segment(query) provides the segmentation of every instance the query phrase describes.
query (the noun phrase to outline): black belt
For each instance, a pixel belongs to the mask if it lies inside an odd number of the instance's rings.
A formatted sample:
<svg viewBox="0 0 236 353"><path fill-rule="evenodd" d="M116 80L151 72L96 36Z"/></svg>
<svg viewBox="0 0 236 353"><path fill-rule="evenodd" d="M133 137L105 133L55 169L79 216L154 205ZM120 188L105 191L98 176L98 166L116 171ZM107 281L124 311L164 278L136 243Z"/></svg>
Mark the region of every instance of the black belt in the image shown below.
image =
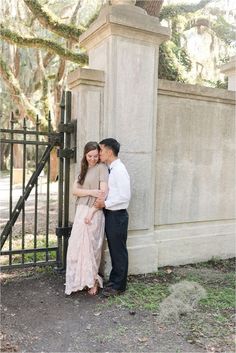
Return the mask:
<svg viewBox="0 0 236 353"><path fill-rule="evenodd" d="M114 210L104 209L105 214L106 213L113 212L111 213L116 212L124 212L127 210L125 209Z"/></svg>

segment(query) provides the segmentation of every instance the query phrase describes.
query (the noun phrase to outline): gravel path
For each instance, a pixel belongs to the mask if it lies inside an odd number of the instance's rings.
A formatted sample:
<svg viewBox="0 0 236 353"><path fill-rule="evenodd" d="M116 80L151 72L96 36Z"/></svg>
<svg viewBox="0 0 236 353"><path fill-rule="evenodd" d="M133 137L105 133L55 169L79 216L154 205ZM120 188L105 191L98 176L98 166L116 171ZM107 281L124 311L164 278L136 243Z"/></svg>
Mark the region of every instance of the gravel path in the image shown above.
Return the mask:
<svg viewBox="0 0 236 353"><path fill-rule="evenodd" d="M40 179L38 190L38 197L37 218L38 216L37 227L38 233L45 233L46 225L46 215L47 211L46 206L46 191L47 193L46 177ZM0 215L1 213L0 223L1 230L9 219L9 176L0 178ZM50 183L50 191L49 214L49 233L55 233L55 229L57 224L58 202L58 182ZM35 216L35 189L33 189L27 200L25 204L25 232L29 234L33 234L34 230ZM22 211L13 228L13 236L19 236L22 232ZM15 185L13 188L13 209L21 194L22 196L22 189L21 185Z"/></svg>

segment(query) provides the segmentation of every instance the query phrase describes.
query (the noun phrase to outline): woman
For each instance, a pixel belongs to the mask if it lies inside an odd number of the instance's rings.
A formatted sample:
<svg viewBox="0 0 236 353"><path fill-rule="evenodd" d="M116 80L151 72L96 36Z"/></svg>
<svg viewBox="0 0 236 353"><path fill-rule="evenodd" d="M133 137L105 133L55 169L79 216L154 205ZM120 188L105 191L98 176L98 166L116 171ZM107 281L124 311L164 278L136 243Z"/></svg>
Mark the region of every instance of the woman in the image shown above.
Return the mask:
<svg viewBox="0 0 236 353"><path fill-rule="evenodd" d="M88 293L92 295L96 295L99 287L103 287L102 278L98 275L98 271L101 259L101 255L104 236L104 215L102 210L98 209L93 206L96 198L105 197L107 192L108 170L104 163L99 163L99 145L95 142L88 142L84 148L84 152L81 164L81 170L79 175L73 186L73 194L78 197L77 207L74 221L68 247L67 257L66 280L66 286L65 293L68 295L79 290L88 289Z"/></svg>

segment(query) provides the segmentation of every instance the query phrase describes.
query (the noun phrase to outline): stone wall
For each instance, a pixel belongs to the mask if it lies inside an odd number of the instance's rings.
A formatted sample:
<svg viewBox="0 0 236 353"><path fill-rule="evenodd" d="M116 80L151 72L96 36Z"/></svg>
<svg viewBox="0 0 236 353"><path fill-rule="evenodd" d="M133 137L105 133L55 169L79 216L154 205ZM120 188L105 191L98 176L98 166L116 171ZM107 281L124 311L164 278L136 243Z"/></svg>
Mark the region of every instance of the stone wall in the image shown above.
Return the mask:
<svg viewBox="0 0 236 353"><path fill-rule="evenodd" d="M145 167L145 153L138 161L134 158L127 158L127 150L121 152L121 158L125 163L130 174L132 185L132 198L129 209L130 218L128 244L129 253L130 273L145 273L155 271L161 266L186 264L208 260L214 257L227 258L235 256L235 135L235 101L234 92L193 85L180 84L175 82L160 80L157 98L157 117L154 129L156 151L149 168ZM102 122L104 77L99 70L80 69L69 75L69 82L72 92L73 116L77 121L77 163L73 166L71 185L77 174L84 144L89 140L99 140L105 136L101 129ZM129 139L128 145L133 148L139 143L142 147L145 127L132 129L127 118L126 128ZM108 249L105 250L105 271L109 274L110 260ZM155 207L148 207L147 199L151 188ZM73 222L74 208L71 198L70 218ZM114 135L123 143L122 134L117 130ZM154 177L155 183L151 182Z"/></svg>
<svg viewBox="0 0 236 353"><path fill-rule="evenodd" d="M157 141L156 160L154 166L156 170L155 201L155 230L158 252L158 266L171 265L195 262L209 259L213 256L224 258L234 256L235 210L235 102L234 93L225 90L208 88L200 86L183 84L159 79L157 125L156 130Z"/></svg>
<svg viewBox="0 0 236 353"><path fill-rule="evenodd" d="M77 163L73 166L75 177L84 144L91 139L100 140L106 137L116 137L121 144L121 158L126 165L131 178L132 199L129 208L130 217L128 242L129 258L129 272L133 274L157 271L160 266L181 264L207 260L214 256L225 258L234 256L234 235L235 231L234 214L234 161L233 157L234 145L234 112L235 104L233 92L165 81L157 81L159 45L170 36L170 29L160 25L158 18L148 16L144 10L134 5L135 1L115 0L103 7L96 20L80 38L80 45L87 50L89 58L89 68L78 69L68 75L68 86L72 93L72 103L73 119L77 119ZM110 257L107 248L104 255L106 274L110 269ZM70 219L73 220L74 207L71 207Z"/></svg>

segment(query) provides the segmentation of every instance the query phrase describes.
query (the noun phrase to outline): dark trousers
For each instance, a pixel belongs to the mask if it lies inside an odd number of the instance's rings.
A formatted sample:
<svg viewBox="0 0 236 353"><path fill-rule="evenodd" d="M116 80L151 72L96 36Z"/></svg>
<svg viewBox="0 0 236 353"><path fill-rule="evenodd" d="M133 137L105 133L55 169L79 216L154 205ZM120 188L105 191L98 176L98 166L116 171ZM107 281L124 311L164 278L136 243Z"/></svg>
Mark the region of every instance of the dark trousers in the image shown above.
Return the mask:
<svg viewBox="0 0 236 353"><path fill-rule="evenodd" d="M115 211L105 210L105 231L108 243L109 250L111 259L112 269L110 274L109 281L112 285L112 288L119 290L124 290L126 289L128 269L128 253L126 245L127 238L128 224L128 214L127 210L119 210Z"/></svg>

